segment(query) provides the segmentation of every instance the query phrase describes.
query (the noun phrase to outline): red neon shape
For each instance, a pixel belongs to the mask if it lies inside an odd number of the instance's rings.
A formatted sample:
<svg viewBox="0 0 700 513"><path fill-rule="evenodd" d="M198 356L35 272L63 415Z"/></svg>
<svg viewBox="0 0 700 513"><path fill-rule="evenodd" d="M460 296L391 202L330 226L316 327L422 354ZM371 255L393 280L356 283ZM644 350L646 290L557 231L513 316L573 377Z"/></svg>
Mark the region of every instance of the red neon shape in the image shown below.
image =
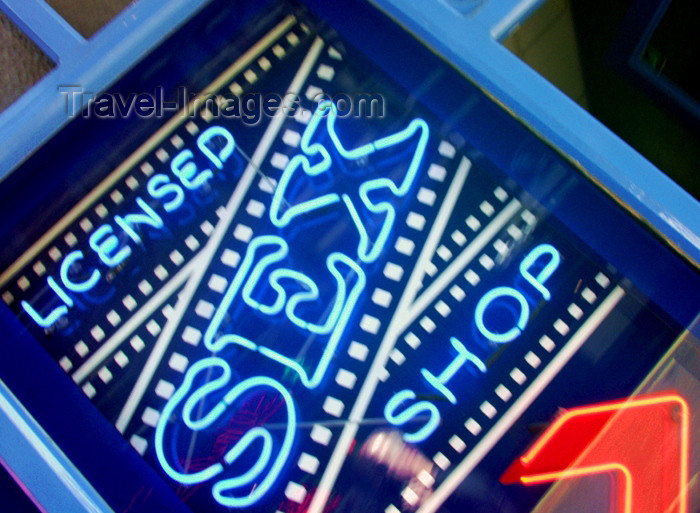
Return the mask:
<svg viewBox="0 0 700 513"><path fill-rule="evenodd" d="M617 486L615 499L610 511L621 513L688 513L687 497L690 415L688 403L675 392L637 397L633 399L605 403L568 410L555 420L529 450L506 470L500 479L503 484L519 483L530 485L595 474L608 473L614 475Z"/></svg>

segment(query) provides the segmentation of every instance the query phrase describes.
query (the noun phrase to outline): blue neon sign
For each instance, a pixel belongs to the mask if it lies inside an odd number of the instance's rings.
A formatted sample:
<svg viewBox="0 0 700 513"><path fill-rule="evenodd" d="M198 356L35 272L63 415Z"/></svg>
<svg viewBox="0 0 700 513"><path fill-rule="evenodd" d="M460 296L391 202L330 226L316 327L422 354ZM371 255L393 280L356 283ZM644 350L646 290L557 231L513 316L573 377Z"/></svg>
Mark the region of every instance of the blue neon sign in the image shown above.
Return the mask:
<svg viewBox="0 0 700 513"><path fill-rule="evenodd" d="M345 148L336 129L337 109L332 102L320 102L301 138L300 147L303 153L293 157L287 165L276 189L270 207L270 219L278 229L287 226L293 219L337 203L343 203L360 237L357 254L360 260L367 263L374 262L382 252L394 224L396 213L394 205L386 201L375 202L369 197L372 193L387 189L396 199L405 196L413 184L424 157L429 135L428 125L422 118L413 119L403 130L349 150ZM289 191L293 183L298 180L300 170L307 178L338 171L333 169L334 162L328 149L320 143L311 143L311 139L318 138L319 127L325 119L326 129L334 150L343 160L354 161L367 157L379 151L389 149L419 135L406 172L399 185L385 176L364 181L358 186L357 193L365 210L383 217L379 231L373 242L360 212L350 194L333 192L295 203Z"/></svg>
<svg viewBox="0 0 700 513"><path fill-rule="evenodd" d="M245 256L212 319L204 335L204 342L207 348L214 352L221 351L227 344L235 344L255 351L285 366L296 373L307 388L314 388L320 383L340 342L350 316L353 312L366 283L365 274L358 264L342 253L332 252L326 259L327 271L336 285L335 297L326 299L330 307L324 318L315 320L301 318L296 312L304 303L316 301L319 297L319 288L313 280L301 272L279 266L290 250L286 241L279 236L258 236L250 242ZM219 334L222 322L240 293L242 301L249 307L266 315L275 316L281 314L296 327L312 334L330 334L316 369L309 371L294 359L268 347L262 346L239 334ZM273 303L265 304L255 298L255 292L262 285L268 286L276 293ZM302 286L302 291L288 294L285 284Z"/></svg>
<svg viewBox="0 0 700 513"><path fill-rule="evenodd" d="M447 386L448 382L452 379L459 369L468 362L475 366L482 374L487 372L486 366L481 359L466 349L466 348L456 337L451 337L450 342L453 348L457 351L457 355L449 365L437 376L423 367L421 373L427 382L448 399L453 405L457 405L457 400L453 392Z"/></svg>
<svg viewBox="0 0 700 513"><path fill-rule="evenodd" d="M397 198L404 197L413 185L423 160L429 133L427 125L422 119L413 120L402 131L350 150L341 143L336 127L337 110L332 103L322 103L314 113L301 138L300 153L288 162L273 194L269 214L272 227L280 231L292 223L304 225L305 217L320 209L336 204L343 207L360 237L355 255L330 250L325 258L325 282L333 284L331 297L322 297L320 284L290 259L289 242L279 234L257 235L248 242L245 254L221 299L203 336L204 345L210 351L221 354L230 344L256 352L292 371L306 388L313 389L321 383L342 340L349 322L365 289L367 280L362 265L375 261L385 248L396 218L396 206L386 201L376 202L370 197L375 191L386 190ZM265 494L277 477L288 456L296 419L290 394L282 385L272 379L260 376L243 381L231 389L218 404L197 418L191 413L208 395L228 385L231 373L226 361L215 357L198 361L190 368L183 383L163 411L157 428L156 441L158 461L171 478L183 484L193 484L218 479L211 488L215 500L224 506L241 507L252 504ZM284 397L288 408L286 436L275 460L271 464L274 442L269 432L260 426L250 429L226 455L223 460L197 472L189 473L175 467L165 452L167 424L178 406L182 404L181 422L192 431L207 431L239 395L253 386L271 386ZM326 173L332 177L339 170L334 159L357 160L404 143L413 145L408 167L399 184L388 178L361 179L354 194L365 211L381 218L381 227L372 238L357 202L346 187L342 193L327 193L311 199L295 201L295 181ZM243 306L274 323L290 323L293 328L315 338L315 342L321 345L321 355L316 366L302 363L292 354L284 354L281 348L270 347L237 330L235 318L228 322L231 310L236 309L238 317ZM226 466L231 464L253 444L261 450L258 460L243 473L231 478L219 479ZM172 163L172 172L184 185L195 184L199 177L191 167L191 154L184 153ZM164 208L175 208L183 198L174 190L156 189L173 185L162 175L153 181L153 191L168 199ZM195 391L193 384L197 375L215 368L221 369L221 374ZM321 314L310 316L305 306L320 302L326 306ZM253 493L244 497L232 492L249 486L253 482L257 483ZM396 423L414 411L415 405L396 415ZM323 134L331 142L331 149L317 141ZM233 148L233 144L223 147L217 156L224 156ZM205 153L210 149L205 145L197 145ZM431 404L427 410L437 412Z"/></svg>
<svg viewBox="0 0 700 513"><path fill-rule="evenodd" d="M308 216L318 210L335 204L347 206L346 212L360 237L355 255L332 251L327 255L325 265L334 286L334 297L322 299L328 306L320 318L314 319L305 318L299 313L305 304L310 304L320 299L319 285L307 274L291 267L286 258L289 253L288 241L278 235L258 235L249 242L244 258L231 281L204 335L204 344L212 351L220 351L230 343L255 351L293 371L307 388L315 388L321 383L346 330L347 325L366 286L365 272L358 262L370 263L376 260L384 249L395 222L396 207L387 201L373 202L369 193L385 189L398 198L405 196L414 184L424 156L429 134L428 125L421 119L414 119L403 129L393 134L349 150L343 145L336 126L337 110L331 102L321 102L313 114L300 140L300 152L287 163L273 195L268 216L274 228L281 230L294 222L303 226ZM367 179L360 175L356 194L367 211L380 216L380 228L373 241L369 235L369 230L347 188L343 193L326 193L313 198L296 201L294 182L327 173L332 178L342 172L336 159L357 160L401 144L410 146L411 152L407 169L399 184L386 177ZM239 296L243 303L253 310L268 316L272 322L289 321L295 327L312 335L327 335L317 364L303 366L294 355L283 354L280 350L263 345L240 333L222 331L222 325ZM261 290L272 291L272 299L263 300ZM330 149L317 140L327 136L331 143ZM287 292L293 288L299 291Z"/></svg>
<svg viewBox="0 0 700 513"><path fill-rule="evenodd" d="M140 195L134 200L139 211L114 216L113 223L101 224L88 237L88 245L100 263L110 269L123 265L132 254L132 249L126 241L130 240L136 244L141 244L142 240L139 231L147 227L153 230L163 230L165 226L162 216L145 200ZM200 188L215 175L210 169L199 169L193 158L192 150L184 149L172 158L171 171L177 181L173 182L168 174L158 173L153 175L146 184L146 189L152 199L158 201L166 213L174 212L185 203L185 190L194 191ZM95 288L103 274L98 268L92 269L87 277L78 282L76 276L71 276L71 268L79 261L85 259L85 254L79 250L68 253L61 261L59 273L60 283L53 277L47 277L47 285L56 295L47 301L53 306L58 298L61 304L50 309L46 315L42 313L47 310L46 305L38 310L27 301L21 301L22 308L36 324L45 329L49 328L73 307L74 301L64 288L73 293L85 293ZM235 148L235 140L232 134L220 126L212 126L200 134L196 142L197 147L216 169L222 169L224 164L231 156Z"/></svg>
<svg viewBox="0 0 700 513"><path fill-rule="evenodd" d="M498 286L486 292L477 302L474 313L474 323L479 333L488 342L495 345L510 343L520 337L525 330L530 319L530 308L525 292L510 286ZM418 397L412 389L404 389L395 393L387 402L384 408L384 416L390 424L404 428L408 424L418 423L420 427L413 431L406 430L403 436L407 442L418 443L430 437L440 425L441 416L438 408L428 400L421 400L411 403ZM457 405L458 399L448 385L458 372L463 371L466 367L484 374L489 371L484 361L468 349L458 338L453 336L450 340L450 344L457 354L443 371L437 375L425 368L421 368L420 372L427 384L453 405ZM540 244L531 250L522 260L519 266L519 275L540 294L545 301L549 301L552 295L546 284L561 262L560 252L550 244ZM512 313L510 304L503 308L503 301L514 302L518 312L513 316L507 314L505 322L514 324L504 331L496 331L496 328L488 326L485 318L489 310L500 308ZM534 276L532 270L542 268Z"/></svg>
<svg viewBox="0 0 700 513"><path fill-rule="evenodd" d="M288 390L273 378L257 376L232 384L232 372L228 363L221 358L209 357L195 362L188 370L182 383L165 405L156 427L155 438L155 447L157 459L167 475L178 483L189 485L204 483L217 478L212 485L212 496L220 504L226 507L246 507L256 503L265 495L276 481L290 455L296 431L297 421L294 402ZM267 428L256 426L246 431L223 456L222 461L211 464L200 470L190 472L182 466L173 450L171 436L189 436L210 431L214 424L226 415L230 416L237 403L247 394L256 389L267 389L283 398L286 422L281 443L277 444L276 437ZM235 465L243 453L256 449L260 451L251 467L241 470ZM172 423L175 417L191 432L185 434ZM223 395L213 406L202 407L211 402L210 397L219 396L223 391ZM236 476L227 477L229 467ZM200 376L204 377L203 384L196 386L195 382L202 381Z"/></svg>

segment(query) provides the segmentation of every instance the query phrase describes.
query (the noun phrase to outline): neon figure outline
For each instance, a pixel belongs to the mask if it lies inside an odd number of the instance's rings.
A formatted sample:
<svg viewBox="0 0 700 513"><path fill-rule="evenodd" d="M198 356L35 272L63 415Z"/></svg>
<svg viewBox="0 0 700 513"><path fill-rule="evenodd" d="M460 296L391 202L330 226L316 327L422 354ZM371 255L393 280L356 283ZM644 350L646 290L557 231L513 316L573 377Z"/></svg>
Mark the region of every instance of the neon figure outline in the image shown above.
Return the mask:
<svg viewBox="0 0 700 513"><path fill-rule="evenodd" d="M269 286L278 294L272 304L263 304L253 297L253 293L267 269L283 260L289 252L289 246L283 238L271 234L252 238L242 263L228 288L203 337L206 348L214 352L221 351L227 344L235 344L248 348L284 365L298 374L304 386L311 389L319 385L324 376L356 304L366 284L365 274L358 264L344 254L337 252L330 253L326 260L326 266L336 283L337 291L325 322L317 323L303 319L296 314L297 307L303 303L316 300L319 295L318 286L307 276L300 272L285 268L275 268L269 274ZM275 315L283 312L289 320L300 328L316 334L330 334L319 363L311 374L298 362L268 347L262 346L240 335L232 334L217 335L224 318L239 292L243 301L252 308L268 315ZM288 279L306 287L305 291L297 292L288 297L284 288L279 282L284 279ZM346 276L340 271L339 266L346 266L355 277L355 283L348 289ZM272 252L259 259L259 252L271 248Z"/></svg>
<svg viewBox="0 0 700 513"><path fill-rule="evenodd" d="M284 228L295 218L336 203L344 203L360 238L357 251L359 259L366 263L374 262L380 255L388 239L396 217L396 209L392 204L386 201L373 202L369 196L372 192L386 189L398 198L405 196L409 191L415 180L425 153L429 136L429 127L423 119L415 118L402 130L350 150L346 149L339 137L336 129L337 109L331 102L325 101L319 104L301 138L300 145L302 152L293 157L287 164L275 190L270 207L270 219L277 228ZM365 209L375 214L384 214L385 218L375 241L371 241L357 208L348 194L328 193L282 209L282 205L287 203L285 193L296 174L300 169L308 176L317 176L330 170L333 163L330 153L323 144L310 142L324 118L326 122L326 127L334 148L341 157L347 160L358 160L406 141L418 133L419 135L415 150L403 180L398 185L391 179L383 177L367 180L359 186L358 192ZM321 160L315 164L311 164L309 157L320 156Z"/></svg>
<svg viewBox="0 0 700 513"><path fill-rule="evenodd" d="M280 363L297 374L305 387L312 389L320 384L340 343L349 319L366 285L366 276L358 262L371 263L378 258L385 246L393 227L396 215L395 207L386 201L373 202L368 196L374 191L388 190L396 197L405 196L411 188L419 171L428 141L429 131L427 123L419 118L412 120L404 129L353 149L347 149L341 142L336 129L337 110L331 102L322 102L315 111L302 136L300 144L301 152L288 162L274 192L269 211L269 219L276 228L281 229L299 217L332 204L341 203L345 205L349 215L360 236L356 258L337 251L329 254L326 259L326 267L335 282L337 292L322 320L303 319L297 312L299 305L319 299L319 287L310 277L301 272L281 266L282 262L289 253L289 244L279 235L260 235L250 241L242 262L222 298L203 337L205 347L214 352L220 351L229 344L239 345ZM385 215L376 239L372 241L349 194L330 193L281 209L288 203L284 195L300 167L309 177L330 171L333 160L329 151L322 143L310 143L324 118L333 147L340 156L349 160L364 158L376 152L402 143L418 134L418 139L406 172L399 185L384 176L363 181L358 188L359 196L366 209L374 213ZM329 335L316 368L308 370L297 361L269 347L263 346L241 335L231 333L219 334L224 319L239 294L242 301L251 308L267 315L282 314L297 327L316 335ZM254 291L265 284L276 294L274 300L268 305L254 298ZM303 290L288 295L283 285L284 280L300 285ZM311 165L310 156L321 156L320 162ZM262 278L267 274L267 284Z"/></svg>

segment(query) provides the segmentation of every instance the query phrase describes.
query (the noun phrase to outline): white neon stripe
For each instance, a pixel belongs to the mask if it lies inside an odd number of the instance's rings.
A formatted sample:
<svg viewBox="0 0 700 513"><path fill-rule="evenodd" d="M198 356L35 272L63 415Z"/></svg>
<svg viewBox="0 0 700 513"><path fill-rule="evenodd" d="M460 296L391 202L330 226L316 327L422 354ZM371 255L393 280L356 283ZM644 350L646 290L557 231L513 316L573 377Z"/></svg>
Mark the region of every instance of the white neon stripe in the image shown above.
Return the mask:
<svg viewBox="0 0 700 513"><path fill-rule="evenodd" d="M612 311L626 293L618 285L592 314L552 360L505 413L466 457L454 469L435 492L426 500L416 513L434 513L500 439L560 371Z"/></svg>
<svg viewBox="0 0 700 513"><path fill-rule="evenodd" d="M84 363L73 373L72 378L79 385L111 355L113 351L117 348L144 322L180 287L184 284L195 268L199 265L201 253L185 266L148 301L138 310Z"/></svg>
<svg viewBox="0 0 700 513"><path fill-rule="evenodd" d="M367 379L363 383L349 416L349 420L344 426L334 450L319 483L318 487L308 508L306 513L321 513L330 496L331 491L348 454L348 450L362 421L379 382L379 378L398 339L404 329L401 319L406 313L421 286L421 282L427 263L431 260L442 236L467 177L472 163L464 157L457 170L412 272L406 287L402 293L396 309L369 370Z"/></svg>
<svg viewBox="0 0 700 513"><path fill-rule="evenodd" d="M406 289L410 294L407 298L407 306L411 305L422 285L425 270L432 259L443 236L448 222L471 169L471 163L466 157L462 159L438 212L430 232L423 247L414 271L411 276L407 285Z"/></svg>
<svg viewBox="0 0 700 513"><path fill-rule="evenodd" d="M168 347L180 322L207 270L215 253L229 229L231 223L243 201L271 147L287 118L287 109L279 109L265 132L241 178L226 206L224 213L197 261L197 266L184 288L180 299L177 303L171 316L160 335L136 383L115 424L118 430L123 433L131 419ZM323 40L317 37L287 91L297 94L316 62L324 46Z"/></svg>

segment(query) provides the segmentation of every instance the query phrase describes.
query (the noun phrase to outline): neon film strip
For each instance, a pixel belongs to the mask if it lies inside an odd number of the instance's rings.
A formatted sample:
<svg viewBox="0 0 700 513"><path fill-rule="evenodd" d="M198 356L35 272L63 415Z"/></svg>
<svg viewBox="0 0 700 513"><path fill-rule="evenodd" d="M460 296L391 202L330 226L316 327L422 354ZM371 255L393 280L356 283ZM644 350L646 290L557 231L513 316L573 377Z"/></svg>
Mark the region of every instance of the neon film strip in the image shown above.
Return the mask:
<svg viewBox="0 0 700 513"><path fill-rule="evenodd" d="M561 289L569 298L558 296L556 290L535 302L539 304L518 329L517 336L506 342L499 338L503 331L489 328L488 310L497 308L495 297L512 299L525 280L520 279L527 271L528 256L541 247L532 241L555 240L537 215L497 187L493 194L502 197L503 211L487 209L496 220L503 213L501 220L478 251L472 252L469 259L457 257L446 264L441 272L450 279L441 280L441 274L425 289L428 300L418 298L405 332L389 356L386 369L385 391L377 394L374 412L383 407L386 416L391 417L389 393L398 398L410 382L412 395L431 398L437 415L431 432L424 431L413 441L420 443L434 463L434 472L423 476L402 491L401 500L387 507L387 511L397 511L402 504L430 511L441 504L512 424L610 313L625 293L619 286L614 288L608 273L589 261L574 258L575 248L562 249L558 266L578 261L576 269L560 269ZM500 313L516 324L517 308L514 301ZM421 503L421 486L438 490L428 502ZM472 212L460 219L465 225L484 226ZM505 276L508 287L498 286ZM492 291L504 291L502 296L494 295ZM436 250L436 258L444 259Z"/></svg>
<svg viewBox="0 0 700 513"><path fill-rule="evenodd" d="M3 274L3 300L22 318L31 309L40 323L26 322L39 339L51 336L47 349L91 399L103 383L111 381L120 370L146 355L136 332L146 326L146 335L155 336L160 332L165 319L154 320L155 312L169 313L174 305L168 300L188 279L203 248L218 222L227 197L233 191L242 163L241 156L235 157L210 181L189 187L177 184L178 165L208 167L200 160L184 162L183 151L193 154L188 148L207 147L201 137L209 127L216 126L205 103L206 97L201 96L195 99L104 180ZM217 78L207 90L210 96L216 89L243 94L258 82L264 84L271 66L297 57L296 47L308 40L308 28L287 17ZM98 277L97 267L107 259L113 264L116 252L100 244L124 225L125 232L116 234L115 242L128 249L129 255ZM214 151L223 144L216 137L210 145ZM111 370L104 365L113 360L119 368ZM99 229L106 233L104 240L94 235ZM31 308L19 306L21 296ZM87 290L98 278L103 282ZM65 280L73 286L68 295ZM51 308L60 314L51 319ZM64 332L69 334L62 343Z"/></svg>
<svg viewBox="0 0 700 513"><path fill-rule="evenodd" d="M425 220L434 216L435 203L412 199L414 206L395 221L397 234L385 251L386 256L374 271L373 277L367 280L373 287L365 291L365 299L355 314L339 349L333 357L334 365L327 375L323 396L307 401L300 400L299 405L305 415L299 428L303 450L297 457L297 469L289 471L290 479L283 489L285 498L292 503L303 503L319 469L323 467L338 430L347 424L347 410L355 395L356 389L365 379L375 350L377 337L382 337L386 327L381 322L396 301L394 294L405 289L410 270L415 266L427 224ZM285 168L299 144L298 134L307 130L311 114L308 110L283 124L278 130L282 137L275 140L260 168L264 176L256 176L232 219L217 227L224 235L197 290L193 293L189 309L175 335L173 347L181 340L203 346L206 332L225 293L240 269L252 241L270 228L267 218L270 205ZM152 391L160 385L154 381L141 406L143 413L136 412L135 420L147 416L150 423L154 415L147 413L160 410L164 405L162 397ZM424 197L429 190L435 195L444 193L444 175L439 180L429 174L418 177L420 184L414 188L416 196ZM447 157L438 152L434 159L452 173L458 164L453 153ZM283 369L270 362L264 366L266 374L278 377ZM149 428L136 420L136 425L126 429L141 432ZM163 362L170 360L166 351L162 358ZM314 88L313 79L307 90ZM327 54L333 58L333 52L329 50Z"/></svg>

